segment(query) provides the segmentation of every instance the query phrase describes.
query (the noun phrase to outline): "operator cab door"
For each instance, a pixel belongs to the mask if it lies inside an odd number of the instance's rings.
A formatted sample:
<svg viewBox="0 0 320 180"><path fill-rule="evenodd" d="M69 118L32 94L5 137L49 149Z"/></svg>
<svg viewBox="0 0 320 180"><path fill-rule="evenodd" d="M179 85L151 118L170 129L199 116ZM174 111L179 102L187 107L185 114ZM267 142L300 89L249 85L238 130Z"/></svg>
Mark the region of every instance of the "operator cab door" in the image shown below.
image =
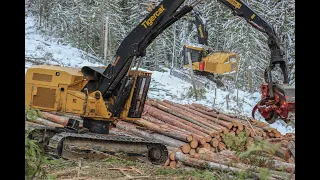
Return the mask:
<svg viewBox="0 0 320 180"><path fill-rule="evenodd" d="M203 51L201 50L197 50L189 48L188 49L185 45L184 47L184 65L189 65L188 57L187 53L190 52L191 59L192 63L196 62L200 62L202 59L202 55Z"/></svg>

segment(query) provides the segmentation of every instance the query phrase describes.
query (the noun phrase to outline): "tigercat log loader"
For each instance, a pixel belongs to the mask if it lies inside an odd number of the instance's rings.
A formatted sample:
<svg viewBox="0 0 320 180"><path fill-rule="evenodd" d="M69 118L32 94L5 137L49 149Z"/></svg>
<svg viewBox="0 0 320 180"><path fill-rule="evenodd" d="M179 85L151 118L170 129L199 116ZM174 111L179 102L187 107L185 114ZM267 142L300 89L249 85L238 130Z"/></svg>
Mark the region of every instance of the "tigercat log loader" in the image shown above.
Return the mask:
<svg viewBox="0 0 320 180"><path fill-rule="evenodd" d="M200 12L193 10L191 14L193 15L195 19L194 23L197 29L198 44L185 44L183 47L183 62L185 69L190 67L187 53L190 53L192 64L192 68L196 75L200 75L206 77L215 83L217 87L224 87L225 85L223 82L223 76L228 74L233 73L238 71L238 67L239 59L237 54L233 52L213 52L211 48L208 47L208 32L205 21L201 15Z"/></svg>
<svg viewBox="0 0 320 180"><path fill-rule="evenodd" d="M81 116L83 120L83 129L73 125L68 128L62 128L51 130L42 129L40 135L31 134L32 138L42 139L49 154L55 157L67 158L87 154L93 150L104 152L116 152L120 150L127 155L136 155L147 156L150 161L155 164L164 163L168 156L167 148L159 143L138 138L117 134L109 133L110 123L115 123L120 120L127 120L134 121L141 118L152 74L138 70L142 60L137 57L145 56L148 45L161 33L168 27L187 13L191 12L193 8L199 1L194 2L179 9L184 0L163 0L137 27L130 32L120 45L116 53L113 64L103 67L84 66L81 69L42 65L29 68L26 74L25 101L25 106L37 108L43 111L50 111L73 114ZM269 36L268 44L271 50L271 60L265 72L265 78L268 84L264 84L263 98L257 107L260 113L270 122L279 116L285 120L289 110L294 110L294 97L286 92L294 92L294 89L288 86L272 83L271 70L279 63L284 75L284 83L288 85L288 79L286 67L279 41L272 27L263 20L242 1L230 1L219 0L238 15L246 19L250 24L255 23L261 26L260 30ZM136 69L132 71L132 64L136 64Z"/></svg>

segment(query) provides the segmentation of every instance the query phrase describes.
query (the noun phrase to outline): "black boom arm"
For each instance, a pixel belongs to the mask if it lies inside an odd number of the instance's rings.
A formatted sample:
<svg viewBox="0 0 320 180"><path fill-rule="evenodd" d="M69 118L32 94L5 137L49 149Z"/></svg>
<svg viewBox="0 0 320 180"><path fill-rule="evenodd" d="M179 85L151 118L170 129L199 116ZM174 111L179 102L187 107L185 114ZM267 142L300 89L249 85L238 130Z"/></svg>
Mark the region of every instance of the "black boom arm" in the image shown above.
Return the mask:
<svg viewBox="0 0 320 180"><path fill-rule="evenodd" d="M271 53L271 58L269 62L269 64L265 71L264 77L266 82L270 84L272 83L272 77L271 70L274 68L276 64L279 64L283 74L284 78L284 79L283 83L287 84L289 83L287 71L286 64L283 58L284 54L284 52L281 47L280 42L280 40L276 34L276 33L273 27L269 24L246 4L246 3L241 0L217 0L220 2L225 5L232 10L234 14L243 18L256 29L268 35L268 45L270 49ZM272 91L271 94L273 94Z"/></svg>
<svg viewBox="0 0 320 180"><path fill-rule="evenodd" d="M130 32L120 45L117 51L115 56L113 65L111 64L105 69L99 69L95 67L91 67L87 66L82 68L82 73L86 76L91 76L94 74L98 74L99 77L96 78L99 82L96 88L89 89L89 93L98 89L102 94L104 98L111 97L113 91L119 84L119 83L124 77L130 68L134 57L145 56L145 51L149 44L160 34L167 28L183 16L193 10L193 6L184 6L178 12L178 9L185 0L164 0L159 4L155 8L134 30ZM92 81L92 82L88 81L87 86L94 87L89 83L97 83Z"/></svg>
<svg viewBox="0 0 320 180"><path fill-rule="evenodd" d="M192 13L193 14L195 18L195 22L194 22L196 26L198 35L198 40L199 44L202 44L208 46L208 31L206 27L206 23L207 22L203 21L203 19L199 11L193 10Z"/></svg>

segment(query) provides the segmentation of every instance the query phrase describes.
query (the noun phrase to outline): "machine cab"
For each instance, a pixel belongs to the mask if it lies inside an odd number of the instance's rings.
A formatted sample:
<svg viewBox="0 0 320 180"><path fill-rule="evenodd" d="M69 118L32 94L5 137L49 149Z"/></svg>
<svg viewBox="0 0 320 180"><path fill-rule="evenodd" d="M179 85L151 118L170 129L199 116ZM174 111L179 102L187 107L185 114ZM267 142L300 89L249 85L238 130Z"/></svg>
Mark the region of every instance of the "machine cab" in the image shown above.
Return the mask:
<svg viewBox="0 0 320 180"><path fill-rule="evenodd" d="M188 56L188 52L190 52L191 59L192 63L199 62L203 59L202 58L206 56L205 49L204 47L200 47L187 45L184 45L183 48L183 53L184 65L189 65Z"/></svg>

